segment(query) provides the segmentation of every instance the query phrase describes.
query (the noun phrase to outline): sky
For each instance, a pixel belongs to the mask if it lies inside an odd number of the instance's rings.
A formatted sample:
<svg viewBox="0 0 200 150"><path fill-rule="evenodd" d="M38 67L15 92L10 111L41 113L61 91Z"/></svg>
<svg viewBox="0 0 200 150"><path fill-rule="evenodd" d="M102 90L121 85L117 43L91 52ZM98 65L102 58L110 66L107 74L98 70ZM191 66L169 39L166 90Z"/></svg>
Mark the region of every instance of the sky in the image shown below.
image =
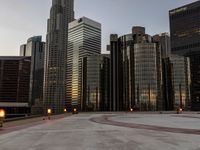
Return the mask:
<svg viewBox="0 0 200 150"><path fill-rule="evenodd" d="M164 32L169 32L169 22L168 11L177 7L193 2L198 0L75 0L75 18L77 19L83 16L90 18L102 24L102 52L104 53L106 50L106 45L109 44L109 35L113 33L121 35L131 33L132 26L142 26L146 27L146 33L152 35ZM41 35L43 36L43 41L45 41L46 30L47 26L47 19L49 15L51 4L51 0L0 0L0 56L15 56L19 55L19 51L20 45L24 44L29 37Z"/></svg>

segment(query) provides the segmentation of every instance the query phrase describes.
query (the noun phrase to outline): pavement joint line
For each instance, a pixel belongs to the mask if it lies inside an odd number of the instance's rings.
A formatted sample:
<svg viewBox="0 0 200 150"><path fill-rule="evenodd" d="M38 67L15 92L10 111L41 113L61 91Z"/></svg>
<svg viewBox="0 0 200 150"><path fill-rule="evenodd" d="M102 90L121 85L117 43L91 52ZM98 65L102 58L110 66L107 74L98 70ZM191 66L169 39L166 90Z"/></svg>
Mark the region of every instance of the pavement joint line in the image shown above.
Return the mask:
<svg viewBox="0 0 200 150"><path fill-rule="evenodd" d="M200 130L196 129L177 128L170 127L156 126L152 125L148 125L132 123L128 123L116 121L111 120L112 117L115 117L113 116L100 116L102 117L91 118L90 121L101 124L116 126L123 127L139 129L150 130L155 131L159 131L172 133L189 134L200 135Z"/></svg>

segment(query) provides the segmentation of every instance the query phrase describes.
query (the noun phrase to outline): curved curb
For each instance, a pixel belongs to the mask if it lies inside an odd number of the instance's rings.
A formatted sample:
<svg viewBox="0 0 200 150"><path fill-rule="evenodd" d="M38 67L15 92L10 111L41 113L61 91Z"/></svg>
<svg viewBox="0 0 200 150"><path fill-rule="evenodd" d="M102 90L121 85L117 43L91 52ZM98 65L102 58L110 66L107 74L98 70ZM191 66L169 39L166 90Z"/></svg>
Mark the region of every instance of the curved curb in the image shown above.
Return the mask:
<svg viewBox="0 0 200 150"><path fill-rule="evenodd" d="M101 117L95 118L91 118L90 121L101 124L116 126L123 127L138 129L150 130L155 131L160 131L165 132L174 133L189 134L200 135L200 130L196 129L190 129L178 128L166 127L150 125L139 124L131 123L127 123L115 121L111 120L110 118L114 116L103 116Z"/></svg>

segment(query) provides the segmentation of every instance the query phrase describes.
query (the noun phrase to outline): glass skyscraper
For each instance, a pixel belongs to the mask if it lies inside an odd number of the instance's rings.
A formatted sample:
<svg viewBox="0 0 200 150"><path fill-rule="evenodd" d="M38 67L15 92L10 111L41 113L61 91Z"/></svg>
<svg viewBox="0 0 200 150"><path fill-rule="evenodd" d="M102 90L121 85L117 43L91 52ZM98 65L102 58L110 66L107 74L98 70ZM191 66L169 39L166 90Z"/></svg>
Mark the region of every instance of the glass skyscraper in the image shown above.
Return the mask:
<svg viewBox="0 0 200 150"><path fill-rule="evenodd" d="M74 20L74 0L52 0L52 5L50 14L50 18L48 19L48 23L46 41L45 61L44 82L44 87L43 94L45 113L47 109L47 108L51 108L53 112L54 113L58 114L59 113L63 113L63 111L66 106L66 60L67 56L68 36L68 23Z"/></svg>
<svg viewBox="0 0 200 150"><path fill-rule="evenodd" d="M83 109L81 103L83 100L81 99L82 91L82 79L82 58L95 54L100 54L101 52L101 24L90 19L85 17L80 18L74 21L69 24L69 39L67 57L67 90L66 88L67 94L67 108L70 110L75 107L81 110Z"/></svg>
<svg viewBox="0 0 200 150"><path fill-rule="evenodd" d="M129 34L119 37L120 51L120 52L122 55L122 66L123 66L121 74L123 74L123 83L122 81L123 89L123 100L121 104L121 108L119 109L126 110L130 109L135 105L134 100L134 45L133 34Z"/></svg>
<svg viewBox="0 0 200 150"><path fill-rule="evenodd" d="M162 81L161 74L162 76L161 63L161 47L159 42L154 42L152 37L144 33L146 32L144 27L137 26L132 28L132 33L119 37L113 33L110 37L110 46L109 46L111 53L111 98L112 110L119 111L130 110L131 108L143 110L162 110L162 100L161 87Z"/></svg>
<svg viewBox="0 0 200 150"><path fill-rule="evenodd" d="M110 90L111 110L113 111L117 111L122 110L123 94L123 90L122 69L122 54L120 50L119 43L119 39L117 34L111 34L110 37L110 44L109 48L110 52L110 59L111 57L110 64L111 69L110 78L111 82L110 83Z"/></svg>
<svg viewBox="0 0 200 150"><path fill-rule="evenodd" d="M172 55L170 58L170 59L172 66L172 70L174 90L174 108L180 107L181 108L188 110L190 110L191 105L190 98L190 82L191 84L190 77L190 65L189 58L178 56Z"/></svg>
<svg viewBox="0 0 200 150"><path fill-rule="evenodd" d="M163 60L163 68L164 92L164 104L165 110L177 110L175 109L181 108L185 110L190 110L191 106L191 102L190 87L191 83L190 68L190 63L189 58L183 56L173 55L169 56L171 57L165 58Z"/></svg>
<svg viewBox="0 0 200 150"><path fill-rule="evenodd" d="M149 43L138 43L134 45L135 53L135 88L136 106L139 106L140 110L145 111L156 111L158 107L158 101L162 100L159 100L161 91L161 81L160 81L158 76L160 71L161 71L161 66L158 65L158 61L160 61L158 56L156 43L152 43L150 40Z"/></svg>
<svg viewBox="0 0 200 150"><path fill-rule="evenodd" d="M109 55L105 54L102 54L98 55L94 55L86 57L83 58L83 73L82 71L83 86L82 91L83 89L82 100L83 110L88 111L110 111L110 60Z"/></svg>
<svg viewBox="0 0 200 150"><path fill-rule="evenodd" d="M158 42L160 44L161 48L161 56L162 58L166 58L170 56L171 54L171 50L170 39L170 35L167 33L160 33L162 34L158 34L153 36L153 40L154 42Z"/></svg>
<svg viewBox="0 0 200 150"><path fill-rule="evenodd" d="M196 2L186 5L183 6L169 11L170 21L171 43L172 53L175 54L185 56L190 58L191 78L191 90L192 110L200 110L200 60L200 20L199 22L200 14L200 1L196 1Z"/></svg>
<svg viewBox="0 0 200 150"><path fill-rule="evenodd" d="M5 56L1 56L0 59L0 108L4 108L6 111L6 115L7 113L9 117L12 114L19 115L23 115L30 114L29 92L30 79L31 57L10 56L9 57Z"/></svg>
<svg viewBox="0 0 200 150"><path fill-rule="evenodd" d="M20 49L20 56L30 56L31 58L31 65L30 80L29 99L30 105L33 106L32 113L36 114L39 113L41 114L43 110L42 108L43 100L43 88L44 70L44 62L45 48L45 44L46 43L42 42L42 37L40 36L34 36L36 37L32 37L27 40L27 44L20 46L24 49Z"/></svg>

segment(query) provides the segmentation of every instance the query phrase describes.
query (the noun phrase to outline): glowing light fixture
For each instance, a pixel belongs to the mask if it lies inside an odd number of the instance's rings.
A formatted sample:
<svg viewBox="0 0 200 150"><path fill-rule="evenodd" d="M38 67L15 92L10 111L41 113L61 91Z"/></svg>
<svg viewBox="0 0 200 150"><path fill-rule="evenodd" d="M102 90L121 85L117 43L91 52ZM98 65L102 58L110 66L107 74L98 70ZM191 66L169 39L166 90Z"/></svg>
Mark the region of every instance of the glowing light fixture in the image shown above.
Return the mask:
<svg viewBox="0 0 200 150"><path fill-rule="evenodd" d="M51 114L52 112L53 111L49 108L47 111L48 114Z"/></svg>
<svg viewBox="0 0 200 150"><path fill-rule="evenodd" d="M0 118L5 118L5 110L1 109L0 110Z"/></svg>

